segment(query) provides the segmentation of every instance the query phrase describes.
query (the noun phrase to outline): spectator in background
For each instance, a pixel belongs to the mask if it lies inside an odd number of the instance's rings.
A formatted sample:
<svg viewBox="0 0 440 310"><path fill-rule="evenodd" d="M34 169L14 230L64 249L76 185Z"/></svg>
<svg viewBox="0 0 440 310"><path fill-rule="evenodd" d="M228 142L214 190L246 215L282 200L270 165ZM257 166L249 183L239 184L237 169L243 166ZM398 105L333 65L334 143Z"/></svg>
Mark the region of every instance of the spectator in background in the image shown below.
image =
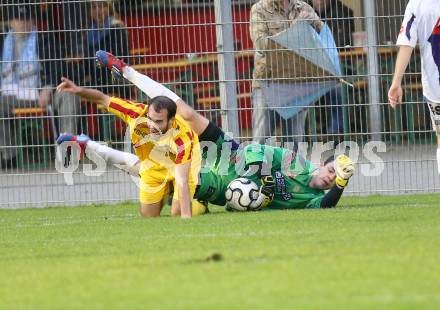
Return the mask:
<svg viewBox="0 0 440 310"><path fill-rule="evenodd" d="M129 98L129 88L121 83L112 80L110 73L96 68L94 59L96 50L104 49L121 56L127 56L129 52L128 47L128 34L122 21L117 18L111 1L99 0L93 0L88 3L74 2L61 3L62 23L61 27L65 29L62 37L63 47L62 55L64 59L61 70L63 76L69 76L75 82L81 85L95 87L106 93ZM60 117L59 132L77 132L77 117L80 113L80 97L67 93L57 93L53 101L54 108ZM45 100L41 106L47 105L51 101ZM53 10L50 14L54 14Z"/></svg>
<svg viewBox="0 0 440 310"><path fill-rule="evenodd" d="M85 37L86 69L86 75L85 80L89 82L88 84L97 88L104 93L114 94L120 97L129 98L129 88L120 84L114 84L118 82L112 80L111 75L108 71L97 69L95 65L95 53L99 50L105 50L115 55L125 57L129 56L128 37L128 33L123 22L117 18L112 1L96 0L90 2L89 10L90 22L87 27L88 30Z"/></svg>
<svg viewBox="0 0 440 310"><path fill-rule="evenodd" d="M322 23L312 7L303 1L295 0L261 0L254 4L251 9L250 26L251 38L256 52L252 86L253 122L253 140L259 143L264 143L267 138L272 136L278 119L280 121L283 138L283 142L290 141L302 141L305 133L305 122L307 115L307 110L303 110L288 120L284 120L277 112L270 109L270 103L265 101L262 88L267 86L263 82L268 81L272 78L271 73L267 71L265 51L268 46L268 37L276 34L287 29L298 20L308 20L316 30L320 31Z"/></svg>
<svg viewBox="0 0 440 310"><path fill-rule="evenodd" d="M312 0L311 3L313 7L322 20L327 23L331 30L332 30L336 45L339 49L352 45L352 33L354 30L354 24L353 11L342 3L340 0ZM327 127L327 134L336 134L344 132L343 124L342 97L341 88L336 88L323 98L323 100L331 105L331 120Z"/></svg>
<svg viewBox="0 0 440 310"><path fill-rule="evenodd" d="M16 146L19 133L15 132L12 111L16 108L36 107L40 101L45 100L50 92L50 88L55 87L60 77L57 73L59 65L55 63L58 58L57 53L58 44L50 34L37 32L35 21L35 5L22 5L11 5L7 7L7 14L9 30L4 39L1 49L1 86L0 109L0 154L2 167L11 167L16 165L16 156L17 150L10 146Z"/></svg>
<svg viewBox="0 0 440 310"><path fill-rule="evenodd" d="M346 6L339 0L312 0L311 3L313 7L317 13L324 22L328 24L333 33L337 48L342 48L346 46L352 46L352 33L354 30L354 19L353 10Z"/></svg>
<svg viewBox="0 0 440 310"><path fill-rule="evenodd" d="M73 99L73 95L64 93L58 93L54 91L57 84L60 80L63 73L63 70L66 66L65 52L67 48L73 50L73 44L69 45L62 41L63 35L67 34L60 29L60 17L58 4L44 2L40 4L38 12L38 21L41 28L40 37L44 33L47 43L44 47L45 52L43 61L52 69L47 73L51 76L52 83L47 85L43 85L39 100L39 106L45 108L51 104L57 115L62 116L58 120L58 129L62 132L70 132L70 130L77 130L77 116L80 112L80 108L79 104L70 104ZM66 32L69 34L72 32Z"/></svg>

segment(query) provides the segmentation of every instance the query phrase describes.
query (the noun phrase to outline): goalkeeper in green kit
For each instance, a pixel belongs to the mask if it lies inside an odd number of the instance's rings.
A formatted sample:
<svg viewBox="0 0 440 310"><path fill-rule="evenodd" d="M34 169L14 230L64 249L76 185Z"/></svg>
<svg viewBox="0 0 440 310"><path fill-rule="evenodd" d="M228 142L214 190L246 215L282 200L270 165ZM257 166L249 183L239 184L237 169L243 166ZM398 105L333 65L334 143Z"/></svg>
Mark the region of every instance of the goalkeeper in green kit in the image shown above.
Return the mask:
<svg viewBox="0 0 440 310"><path fill-rule="evenodd" d="M203 161L199 176L199 181L194 198L200 201L207 202L217 205L226 205L225 193L229 183L234 179L242 177L252 180L259 186L258 201L258 208L275 209L328 208L336 206L350 178L354 172L354 165L350 158L344 155L340 155L335 159L328 159L324 164L317 168L294 151L282 148L258 144L250 144L242 148L219 128L189 106L178 96L169 89L137 71L109 53L98 51L96 56L98 64L112 70L113 75L117 78L125 78L134 84L150 98L165 96L176 102L177 113L188 123L199 138ZM136 174L138 164L135 159L136 155L122 152L105 146L93 143L90 150L114 165L129 167L125 169L132 174Z"/></svg>
<svg viewBox="0 0 440 310"><path fill-rule="evenodd" d="M315 168L311 162L306 160L300 155L293 151L283 148L257 144L251 144L237 151L236 155L231 157L233 163L228 166L228 173L225 174L221 158L219 164L200 174L199 188L196 193L195 198L218 205L226 204L225 194L228 184L236 178L243 177L250 179L260 186L260 194L258 198L261 204L259 208L277 209L327 208L336 206L354 170L353 162L346 155L340 155L334 160L331 156L320 168ZM328 194L324 192L329 189Z"/></svg>

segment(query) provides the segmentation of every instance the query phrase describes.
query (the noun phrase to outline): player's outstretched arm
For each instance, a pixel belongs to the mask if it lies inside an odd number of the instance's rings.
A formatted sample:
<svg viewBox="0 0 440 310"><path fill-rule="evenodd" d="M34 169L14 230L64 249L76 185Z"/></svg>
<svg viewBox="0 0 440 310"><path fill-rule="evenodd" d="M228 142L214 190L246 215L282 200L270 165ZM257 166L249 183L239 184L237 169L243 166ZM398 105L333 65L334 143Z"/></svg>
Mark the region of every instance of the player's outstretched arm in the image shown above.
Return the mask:
<svg viewBox="0 0 440 310"><path fill-rule="evenodd" d="M403 101L403 90L401 86L402 81L404 73L409 63L414 47L404 45L400 47L396 62L395 70L392 83L388 93L389 104L394 108Z"/></svg>
<svg viewBox="0 0 440 310"><path fill-rule="evenodd" d="M74 94L79 96L85 99L98 104L102 104L103 106L108 107L110 99L111 98L100 91L93 89L86 88L78 86L72 81L64 77L61 78L62 82L57 86L57 92L65 92Z"/></svg>
<svg viewBox="0 0 440 310"><path fill-rule="evenodd" d="M343 193L344 189L345 188L339 188L339 187L335 185L324 197L321 201L320 207L323 208L332 208L336 206L340 199Z"/></svg>
<svg viewBox="0 0 440 310"><path fill-rule="evenodd" d="M336 206L340 199L343 193L344 189L348 184L348 182L355 170L354 165L352 161L348 156L344 155L339 155L335 160L336 183L334 187L330 189L330 190L324 197L321 202L320 207L323 208L331 208Z"/></svg>

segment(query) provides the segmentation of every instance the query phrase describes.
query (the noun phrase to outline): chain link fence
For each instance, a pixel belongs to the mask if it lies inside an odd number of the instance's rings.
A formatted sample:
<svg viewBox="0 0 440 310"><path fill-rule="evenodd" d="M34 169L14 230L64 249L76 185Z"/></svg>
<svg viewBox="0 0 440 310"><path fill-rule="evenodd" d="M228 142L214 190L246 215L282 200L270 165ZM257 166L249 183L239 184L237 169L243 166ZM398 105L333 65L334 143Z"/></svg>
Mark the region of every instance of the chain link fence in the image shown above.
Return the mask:
<svg viewBox="0 0 440 310"><path fill-rule="evenodd" d="M295 16L297 1L264 0L263 15L255 13L251 8L257 1L238 0L234 1L171 0L163 1L93 1L68 0L59 2L16 1L1 6L1 84L0 147L1 159L0 182L0 207L16 207L118 202L138 199L138 190L132 179L118 169L108 166L101 171L89 161L72 168L67 177L55 169L55 138L61 132L85 133L118 149L126 149L125 125L101 108L76 97L53 92L63 75L81 85L138 102L144 102L147 98L132 85L113 80L107 71L95 67L94 54L99 49L108 50L121 57L136 69L165 84L201 113L243 142L254 140L272 144L281 143L290 148L292 141L300 142L302 153L317 163L324 158L318 150L345 149L360 164L347 192L353 194L393 194L433 192L440 188L435 159L436 136L432 130L428 110L423 101L420 58L416 50L404 80L405 104L393 110L387 104L387 90L391 83L397 51L395 45L407 0L373 1L350 0L340 1L312 0L307 2L332 33L335 46L307 47L312 39L307 33L299 33L297 37L305 43L295 46L297 53L307 55L326 55L336 50L340 64L336 78L324 67L322 58L312 75L309 63L293 62L292 37L287 37L285 46L274 47L261 33L265 31L274 36L301 19L313 26L314 14ZM314 88L303 88L311 82L315 82Z"/></svg>

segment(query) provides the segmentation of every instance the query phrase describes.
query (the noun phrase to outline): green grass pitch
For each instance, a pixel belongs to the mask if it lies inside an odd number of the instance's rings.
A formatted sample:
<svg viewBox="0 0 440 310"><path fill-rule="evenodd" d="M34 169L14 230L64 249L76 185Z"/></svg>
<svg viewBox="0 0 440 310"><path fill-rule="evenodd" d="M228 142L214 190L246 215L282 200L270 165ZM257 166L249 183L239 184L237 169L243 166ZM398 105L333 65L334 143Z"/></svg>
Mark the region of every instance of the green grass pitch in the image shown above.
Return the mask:
<svg viewBox="0 0 440 310"><path fill-rule="evenodd" d="M342 201L342 207L330 210L279 211L248 213L226 213L221 208L212 209L210 214L189 220L166 216L154 219L143 219L138 216L137 204L0 211L0 309L280 309L385 309L440 309L440 195L415 195L417 196L346 198Z"/></svg>

